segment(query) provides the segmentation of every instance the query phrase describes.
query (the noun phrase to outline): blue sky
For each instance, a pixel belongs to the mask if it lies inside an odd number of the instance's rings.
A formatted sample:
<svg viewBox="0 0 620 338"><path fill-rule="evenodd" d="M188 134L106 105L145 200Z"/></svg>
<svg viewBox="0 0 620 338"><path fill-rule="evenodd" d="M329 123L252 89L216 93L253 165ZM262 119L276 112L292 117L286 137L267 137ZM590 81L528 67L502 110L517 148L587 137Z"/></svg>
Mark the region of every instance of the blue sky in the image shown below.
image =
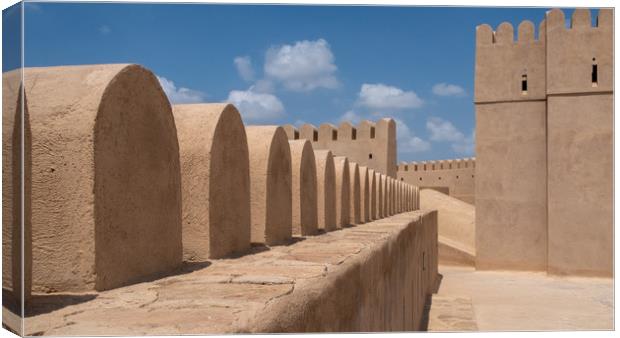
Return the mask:
<svg viewBox="0 0 620 338"><path fill-rule="evenodd" d="M473 156L475 118L473 100L475 26L484 22L496 27L505 20L516 26L526 18L538 25L547 8L402 7L274 6L159 4L26 4L25 23L25 66L42 66L107 63L139 63L152 70L157 76L173 102L234 102L240 110L246 124L263 124L338 123L343 119L394 117L398 122L398 161L426 160ZM5 56L3 71L18 66Z"/></svg>

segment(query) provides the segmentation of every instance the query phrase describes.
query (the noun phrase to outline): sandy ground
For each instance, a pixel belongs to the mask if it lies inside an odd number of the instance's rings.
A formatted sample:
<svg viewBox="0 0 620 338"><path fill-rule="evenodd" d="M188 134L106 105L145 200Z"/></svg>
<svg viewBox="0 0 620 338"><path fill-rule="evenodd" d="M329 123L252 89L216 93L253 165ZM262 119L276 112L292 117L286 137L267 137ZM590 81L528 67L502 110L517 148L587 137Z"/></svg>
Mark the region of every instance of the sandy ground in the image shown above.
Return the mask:
<svg viewBox="0 0 620 338"><path fill-rule="evenodd" d="M433 298L430 316L429 331L465 331L470 330L491 331L569 330L610 330L614 328L613 280L604 278L584 278L549 276L543 272L475 271L472 267L450 266L440 266L439 271L443 277L439 291Z"/></svg>

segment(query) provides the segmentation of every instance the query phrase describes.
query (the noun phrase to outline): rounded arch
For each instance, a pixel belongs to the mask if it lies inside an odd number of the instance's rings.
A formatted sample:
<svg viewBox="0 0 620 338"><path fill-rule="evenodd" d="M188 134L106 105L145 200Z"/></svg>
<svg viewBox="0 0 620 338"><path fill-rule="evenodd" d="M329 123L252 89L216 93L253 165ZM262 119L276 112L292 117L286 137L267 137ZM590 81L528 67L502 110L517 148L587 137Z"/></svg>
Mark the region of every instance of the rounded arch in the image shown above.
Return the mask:
<svg viewBox="0 0 620 338"><path fill-rule="evenodd" d="M337 221L336 216L336 184L334 159L330 150L314 150L317 172L318 228L327 231L335 230Z"/></svg>
<svg viewBox="0 0 620 338"><path fill-rule="evenodd" d="M175 268L182 260L181 216L181 180L178 141L173 115L167 98L154 74L139 65L130 65L120 69L105 88L97 108L94 129L94 172L96 288L100 290L120 286L150 275Z"/></svg>
<svg viewBox="0 0 620 338"><path fill-rule="evenodd" d="M184 104L172 106L179 142L181 164L183 223L183 254L185 260L196 261L203 261L210 258L219 258L246 251L250 246L249 158L245 129L239 113L232 104Z"/></svg>
<svg viewBox="0 0 620 338"><path fill-rule="evenodd" d="M316 234L318 223L318 218L317 213L318 209L317 192L317 177L316 162L311 143L307 140L297 140L293 141L289 140L291 154L292 176L292 188L293 216L292 220L293 234L302 236Z"/></svg>

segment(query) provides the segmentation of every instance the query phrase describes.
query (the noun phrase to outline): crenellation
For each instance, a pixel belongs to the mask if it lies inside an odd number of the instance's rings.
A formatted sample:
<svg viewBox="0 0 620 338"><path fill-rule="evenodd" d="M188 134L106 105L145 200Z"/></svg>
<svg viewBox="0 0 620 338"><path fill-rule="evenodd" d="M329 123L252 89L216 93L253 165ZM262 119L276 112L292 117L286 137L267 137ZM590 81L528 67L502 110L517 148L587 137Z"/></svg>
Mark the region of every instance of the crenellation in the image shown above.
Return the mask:
<svg viewBox="0 0 620 338"><path fill-rule="evenodd" d="M303 139L309 140L314 143L318 141L319 137L317 128L314 125L310 124L304 124L299 128L300 134L300 138Z"/></svg>
<svg viewBox="0 0 620 338"><path fill-rule="evenodd" d="M448 192L449 195L471 204L474 204L475 188L475 166L476 158L451 159L432 161L413 162L409 163L409 170L398 170L397 175L398 180L421 187L430 188L441 188Z"/></svg>
<svg viewBox="0 0 620 338"><path fill-rule="evenodd" d="M359 133L359 137L366 140L375 139L376 135L376 125L373 121L364 120L359 123L357 128Z"/></svg>
<svg viewBox="0 0 620 338"><path fill-rule="evenodd" d="M511 23L507 22L502 22L497 28L494 34L494 44L499 45L510 45L514 44L514 29Z"/></svg>
<svg viewBox="0 0 620 338"><path fill-rule="evenodd" d="M376 122L366 121L360 122L357 128L347 121L343 122L337 127L330 123L321 124L317 130L314 126L306 124L299 129L299 138L312 140L314 149L330 150L336 156L344 156L361 165L386 173L391 177L396 177L397 168L396 153L396 131L394 119L385 118ZM288 127L288 136L290 140L295 134L294 128Z"/></svg>
<svg viewBox="0 0 620 338"><path fill-rule="evenodd" d="M300 134L298 129L292 125L290 124L285 124L287 125L283 125L282 127L286 133L287 136L289 140L297 140L300 138Z"/></svg>
<svg viewBox="0 0 620 338"><path fill-rule="evenodd" d="M531 21L527 20L523 20L519 25L518 28L518 32L517 43L520 44L529 44L535 41L535 29L534 25Z"/></svg>
<svg viewBox="0 0 620 338"><path fill-rule="evenodd" d="M338 141L338 128L334 125L330 123L324 123L319 126L318 133L318 146L328 147L328 145L334 141Z"/></svg>
<svg viewBox="0 0 620 338"><path fill-rule="evenodd" d="M585 29L592 28L591 19L591 14L589 9L585 8L578 8L573 11L571 18L571 22L570 29Z"/></svg>
<svg viewBox="0 0 620 338"><path fill-rule="evenodd" d="M357 129L350 123L346 121L344 121L339 125L338 130L338 135L341 141L353 141L357 140Z"/></svg>
<svg viewBox="0 0 620 338"><path fill-rule="evenodd" d="M497 27L497 31L493 33L491 27L487 25L481 25L477 27L477 33L475 77L475 103L485 103L509 101L523 101L544 99L545 93L545 40L540 38L536 41L534 24L526 20L519 24L517 41L514 41L514 29L510 23L504 22ZM494 36L493 43L487 43L490 35Z"/></svg>
<svg viewBox="0 0 620 338"><path fill-rule="evenodd" d="M571 28L566 28L564 24L565 18L563 10L555 9L547 13L547 37L548 43L546 55L548 71L547 76L547 95L554 95L577 93L610 93L613 89L613 25L612 21L613 13L611 9L601 9L597 17L598 24L592 27L590 9L579 9L575 10L571 19Z"/></svg>

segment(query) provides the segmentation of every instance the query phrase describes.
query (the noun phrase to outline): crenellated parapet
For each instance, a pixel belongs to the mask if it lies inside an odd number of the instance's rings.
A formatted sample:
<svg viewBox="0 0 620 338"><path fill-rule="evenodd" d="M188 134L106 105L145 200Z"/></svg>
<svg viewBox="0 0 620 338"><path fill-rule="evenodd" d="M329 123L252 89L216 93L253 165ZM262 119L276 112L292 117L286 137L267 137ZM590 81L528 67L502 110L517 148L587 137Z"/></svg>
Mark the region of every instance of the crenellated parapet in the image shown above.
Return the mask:
<svg viewBox="0 0 620 338"><path fill-rule="evenodd" d="M396 126L393 119L385 118L374 122L365 120L356 125L344 121L337 126L330 123L321 124L318 128L310 124L305 124L297 128L291 125L283 126L290 140L305 139L312 141L314 149L323 149L330 150L336 156L346 156L360 165L387 173L391 177L396 177Z"/></svg>
<svg viewBox="0 0 620 338"><path fill-rule="evenodd" d="M424 171L447 170L458 169L475 168L475 157L469 157L471 158L453 159L430 161L425 161L417 162L415 161L407 163L402 161L398 166L398 172L417 171Z"/></svg>
<svg viewBox="0 0 620 338"><path fill-rule="evenodd" d="M474 204L475 196L475 179L476 157L467 158L412 162L401 162L398 166L397 176L398 180L404 182L424 188L432 188L438 190L468 203Z"/></svg>
<svg viewBox="0 0 620 338"><path fill-rule="evenodd" d="M520 23L518 27L516 40L513 26L509 23L505 22L499 25L494 32L490 25L484 24L476 27L475 103L491 102L539 100L545 98L546 91L545 76L545 20L538 25L538 34L536 38L534 23L527 20Z"/></svg>
<svg viewBox="0 0 620 338"><path fill-rule="evenodd" d="M546 51L547 73L547 95L578 93L609 92L613 90L613 9L600 9L593 26L591 10L587 9L576 9L570 19L570 27L566 27L566 19L563 11L559 9L553 9L547 13L547 47Z"/></svg>

